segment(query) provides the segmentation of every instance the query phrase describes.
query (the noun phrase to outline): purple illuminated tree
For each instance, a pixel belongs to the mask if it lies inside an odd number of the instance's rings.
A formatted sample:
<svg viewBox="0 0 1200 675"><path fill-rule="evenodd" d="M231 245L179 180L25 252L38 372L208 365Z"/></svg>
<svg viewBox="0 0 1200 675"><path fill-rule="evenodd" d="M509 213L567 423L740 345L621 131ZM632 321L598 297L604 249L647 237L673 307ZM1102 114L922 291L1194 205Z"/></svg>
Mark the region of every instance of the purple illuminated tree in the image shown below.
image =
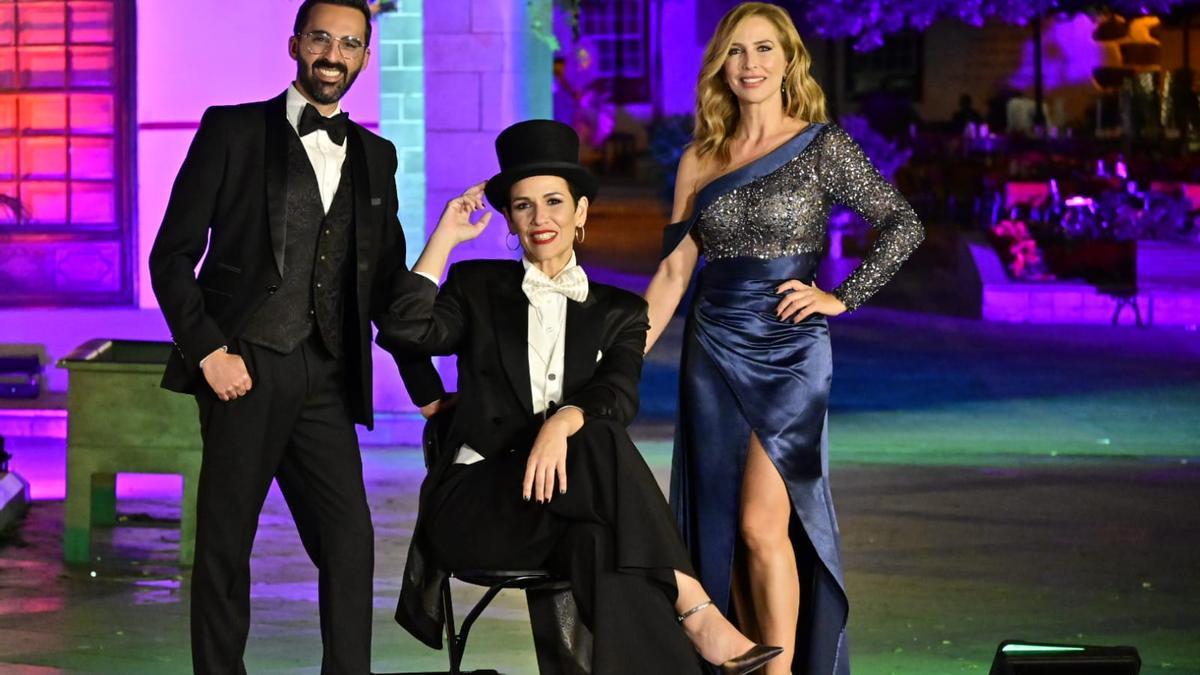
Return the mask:
<svg viewBox="0 0 1200 675"><path fill-rule="evenodd" d="M1127 15L1164 14L1188 4L1188 0L1113 0L1106 2L1091 0L821 0L821 2L805 3L806 7L798 13L813 30L824 37L852 39L856 50L867 51L879 47L887 35L907 29L923 30L941 18L955 18L978 27L991 18L1023 26L1049 14L1107 10Z"/></svg>
<svg viewBox="0 0 1200 675"><path fill-rule="evenodd" d="M1032 24L1035 80L1034 87L1035 108L1034 123L1037 128L1044 128L1041 40L1041 24L1043 17L1051 14L1108 11L1128 15L1167 14L1194 4L1194 0L857 0L822 0L808 5L802 12L805 22L818 34L828 38L851 38L856 51L869 51L882 45L886 36L904 30L923 30L941 18L956 18L970 25L980 26L990 18L1020 25Z"/></svg>

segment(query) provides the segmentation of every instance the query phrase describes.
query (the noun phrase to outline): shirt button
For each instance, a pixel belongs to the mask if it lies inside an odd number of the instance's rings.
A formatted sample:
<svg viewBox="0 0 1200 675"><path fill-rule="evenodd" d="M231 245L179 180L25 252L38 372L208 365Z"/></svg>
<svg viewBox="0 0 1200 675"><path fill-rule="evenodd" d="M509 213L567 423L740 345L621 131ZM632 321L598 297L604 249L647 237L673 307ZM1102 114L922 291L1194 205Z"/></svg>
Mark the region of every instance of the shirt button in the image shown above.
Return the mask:
<svg viewBox="0 0 1200 675"><path fill-rule="evenodd" d="M321 255L320 254L319 259L323 261L326 260L326 256L325 255Z"/></svg>
<svg viewBox="0 0 1200 675"><path fill-rule="evenodd" d="M555 381L556 379L556 375L552 373L551 372L548 376L548 379L551 381Z"/></svg>
<svg viewBox="0 0 1200 675"><path fill-rule="evenodd" d="M330 229L325 229L324 232L325 235L330 235L331 233Z"/></svg>

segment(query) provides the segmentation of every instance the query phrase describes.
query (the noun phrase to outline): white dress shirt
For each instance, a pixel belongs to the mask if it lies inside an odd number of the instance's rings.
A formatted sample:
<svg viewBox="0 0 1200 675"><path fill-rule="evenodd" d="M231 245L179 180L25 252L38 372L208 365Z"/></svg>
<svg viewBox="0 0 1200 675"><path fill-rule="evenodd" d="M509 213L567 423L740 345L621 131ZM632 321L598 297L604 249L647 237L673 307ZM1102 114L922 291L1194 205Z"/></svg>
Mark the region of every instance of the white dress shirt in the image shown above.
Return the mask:
<svg viewBox="0 0 1200 675"><path fill-rule="evenodd" d="M540 414L562 399L563 387L564 353L567 298L558 293L546 293L538 305L529 302L527 311L528 321L528 357L530 372L531 398L534 414ZM578 266L574 253L562 271ZM522 265L527 272L532 264L522 257Z"/></svg>
<svg viewBox="0 0 1200 675"><path fill-rule="evenodd" d="M347 152L347 144L336 145L323 128L299 138L308 156L316 177L324 210L327 214L340 182L342 168ZM286 116L292 128L299 134L298 127L304 107L308 102L293 83L287 90L286 101ZM341 113L340 104L329 117Z"/></svg>
<svg viewBox="0 0 1200 675"><path fill-rule="evenodd" d="M567 298L557 293L547 293L538 305L529 303L527 308L529 376L533 414L542 414L562 399L564 375L564 355L566 332ZM454 461L458 464L472 464L485 458L465 444L459 450ZM574 252L562 271L578 266ZM435 284L439 283L429 275L417 272L421 276ZM522 258L523 267L527 272L532 265L529 261Z"/></svg>

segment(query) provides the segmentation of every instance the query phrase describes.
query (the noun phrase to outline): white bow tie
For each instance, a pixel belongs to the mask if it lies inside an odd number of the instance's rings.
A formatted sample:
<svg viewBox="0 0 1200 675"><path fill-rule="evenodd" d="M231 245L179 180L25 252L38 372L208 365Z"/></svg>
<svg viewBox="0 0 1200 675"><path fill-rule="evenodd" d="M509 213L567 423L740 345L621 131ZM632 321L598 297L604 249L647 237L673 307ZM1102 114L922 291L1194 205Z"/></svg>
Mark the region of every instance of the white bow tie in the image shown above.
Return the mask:
<svg viewBox="0 0 1200 675"><path fill-rule="evenodd" d="M531 266L526 270L521 287L531 304L536 306L544 302L547 297L555 293L560 294L569 299L578 302L584 302L588 295L588 282L586 274L581 266L576 265L560 272L555 278L551 279L536 267Z"/></svg>

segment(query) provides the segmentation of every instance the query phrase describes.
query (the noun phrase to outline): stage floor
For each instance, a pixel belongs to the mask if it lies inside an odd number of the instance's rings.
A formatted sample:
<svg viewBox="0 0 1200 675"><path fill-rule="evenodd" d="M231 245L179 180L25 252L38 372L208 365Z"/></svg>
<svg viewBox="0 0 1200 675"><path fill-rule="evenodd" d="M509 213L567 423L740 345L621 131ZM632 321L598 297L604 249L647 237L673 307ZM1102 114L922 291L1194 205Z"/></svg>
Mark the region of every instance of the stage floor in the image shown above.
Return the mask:
<svg viewBox="0 0 1200 675"><path fill-rule="evenodd" d="M839 510L851 603L851 642L854 671L860 674L986 673L996 646L1004 638L1088 644L1130 644L1140 649L1146 674L1200 673L1200 422L1200 333L1174 329L1014 326L876 310L841 319L834 328L836 371L831 427L834 491ZM93 565L69 569L61 563L62 504L52 499L36 502L22 528L0 544L0 673L183 673L191 669L187 641L187 573L176 565L177 486L169 482L128 485L118 506L125 524L96 534ZM305 559L282 499L273 491L264 512L253 559L254 621L246 660L251 673L319 672L320 648L314 571ZM391 620L422 471L419 453L411 447L373 447L363 453L377 536L373 662L377 671L445 669L445 654L427 649L404 634ZM475 628L466 660L469 667L493 667L512 674L536 672L521 594L503 595ZM669 458L675 332L647 364L642 420L634 427L634 437L665 487ZM55 442L17 439L9 445L19 462L61 453ZM477 588L457 588L460 606L478 595Z"/></svg>

